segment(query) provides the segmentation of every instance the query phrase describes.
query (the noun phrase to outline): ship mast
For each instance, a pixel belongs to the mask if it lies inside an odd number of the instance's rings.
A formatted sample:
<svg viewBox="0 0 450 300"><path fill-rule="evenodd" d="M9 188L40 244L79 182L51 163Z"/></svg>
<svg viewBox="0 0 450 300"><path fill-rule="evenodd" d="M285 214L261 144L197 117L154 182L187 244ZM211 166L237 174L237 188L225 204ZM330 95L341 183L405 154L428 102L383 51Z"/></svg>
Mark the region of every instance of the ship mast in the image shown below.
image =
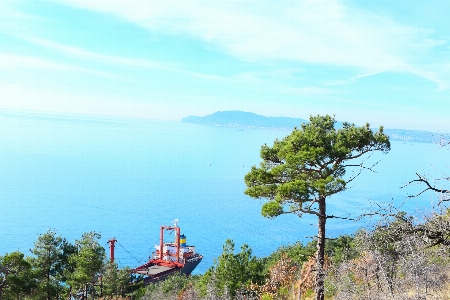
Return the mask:
<svg viewBox="0 0 450 300"><path fill-rule="evenodd" d="M175 231L175 235L176 255L176 262L179 263L180 261L180 229L177 225L178 221L178 219L173 220L174 224L173 226L164 226L166 225L161 226L160 232L159 259L161 260L165 260L164 258L164 254L168 255L170 254L164 253L163 254L164 242L164 231L167 230L173 230Z"/></svg>
<svg viewBox="0 0 450 300"><path fill-rule="evenodd" d="M114 263L115 246L115 242L116 242L118 241L114 238L108 240L108 243L110 243L110 262L113 263Z"/></svg>

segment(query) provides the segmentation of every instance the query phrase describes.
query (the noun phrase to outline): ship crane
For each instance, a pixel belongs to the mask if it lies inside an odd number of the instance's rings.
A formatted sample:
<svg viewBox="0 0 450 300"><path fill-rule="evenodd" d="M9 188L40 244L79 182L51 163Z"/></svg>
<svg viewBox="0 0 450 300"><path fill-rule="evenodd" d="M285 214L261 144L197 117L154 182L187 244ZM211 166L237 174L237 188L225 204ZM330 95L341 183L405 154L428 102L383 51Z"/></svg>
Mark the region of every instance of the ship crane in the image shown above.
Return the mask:
<svg viewBox="0 0 450 300"><path fill-rule="evenodd" d="M183 274L190 275L195 268L202 260L203 256L197 253L196 252L195 246L190 246L186 244L186 236L181 234L180 229L178 226L178 219L174 219L173 226L162 225L160 229L160 238L159 245L155 246L155 252L153 252L148 262L132 270L133 273L139 274L144 276L144 284L147 284L163 280L168 276L178 272ZM164 242L164 236L166 231L175 232L175 238L173 242Z"/></svg>

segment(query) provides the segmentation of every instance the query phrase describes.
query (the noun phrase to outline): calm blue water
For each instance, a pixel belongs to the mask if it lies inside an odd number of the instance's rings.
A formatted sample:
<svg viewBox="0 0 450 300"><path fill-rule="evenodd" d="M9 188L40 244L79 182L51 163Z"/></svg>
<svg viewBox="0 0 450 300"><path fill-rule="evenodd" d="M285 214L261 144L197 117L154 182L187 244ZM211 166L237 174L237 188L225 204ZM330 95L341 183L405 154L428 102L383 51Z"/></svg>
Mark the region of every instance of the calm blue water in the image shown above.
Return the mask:
<svg viewBox="0 0 450 300"><path fill-rule="evenodd" d="M280 245L308 240L316 232L315 219L311 217L282 216L272 220L264 219L260 214L261 201L252 199L243 194L245 187L243 178L252 165L259 164L259 148L264 143L271 144L276 137L281 138L289 133L284 131L252 130L200 126L174 122L63 116L53 117L2 112L0 116L0 254L18 250L30 255L29 251L38 235L52 228L72 242L85 232L96 231L102 233L102 244L107 249L107 239L115 237L119 242L115 255L121 265L136 266L145 262L159 238L159 225L170 224L176 217L189 245L195 245L204 258L195 273L203 273L221 252L225 239L232 238L238 247L247 242L258 256L268 255ZM369 206L369 200L403 203L408 192L414 192L413 188L399 189L406 181L414 178L416 172L436 173L434 166L445 172L450 162L449 152L431 144L393 142L391 154L374 156L368 161L375 162L381 159L376 168L378 173L366 172L354 181L353 188L329 199L329 212L343 215L358 215ZM352 232L366 223L328 220L328 236ZM431 193L407 202L402 208L412 213L422 207L428 207L435 198Z"/></svg>

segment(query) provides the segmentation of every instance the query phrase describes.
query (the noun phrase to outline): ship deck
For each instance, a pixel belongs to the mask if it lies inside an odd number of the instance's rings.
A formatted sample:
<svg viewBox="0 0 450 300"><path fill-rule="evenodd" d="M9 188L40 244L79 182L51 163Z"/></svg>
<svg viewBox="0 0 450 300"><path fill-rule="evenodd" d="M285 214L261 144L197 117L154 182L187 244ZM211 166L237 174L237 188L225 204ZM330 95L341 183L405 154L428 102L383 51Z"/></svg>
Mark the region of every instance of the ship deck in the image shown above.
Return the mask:
<svg viewBox="0 0 450 300"><path fill-rule="evenodd" d="M135 271L135 273L148 276L157 275L173 269L173 267L162 266L158 265L153 265L144 269L138 270Z"/></svg>

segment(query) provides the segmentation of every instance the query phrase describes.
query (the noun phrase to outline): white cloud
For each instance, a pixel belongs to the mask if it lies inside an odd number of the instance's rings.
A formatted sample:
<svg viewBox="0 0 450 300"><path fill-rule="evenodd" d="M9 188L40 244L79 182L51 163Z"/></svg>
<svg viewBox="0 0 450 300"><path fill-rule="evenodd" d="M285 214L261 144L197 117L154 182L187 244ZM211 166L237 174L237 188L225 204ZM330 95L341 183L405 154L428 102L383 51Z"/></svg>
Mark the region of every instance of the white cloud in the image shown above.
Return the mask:
<svg viewBox="0 0 450 300"><path fill-rule="evenodd" d="M421 69L412 58L411 54L426 50L446 42L429 38L431 31L401 24L394 21L357 8L345 6L340 0L277 1L204 1L200 0L182 1L169 0L153 1L59 0L54 1L69 4L77 7L99 11L115 15L146 28L173 34L186 34L214 45L229 54L247 60L287 59L301 62L353 67L364 73L376 73L388 70L406 72ZM437 75L431 76L432 70L421 70L412 73L442 85Z"/></svg>
<svg viewBox="0 0 450 300"><path fill-rule="evenodd" d="M125 1L56 0L59 2L112 14L149 29L162 31L175 34L184 33L212 44L231 55L247 60L285 59L309 63L329 64L356 68L364 73L376 73L389 70L403 72L409 72L437 83L440 89L448 87L433 70L427 70L415 65L415 61L411 61L411 52L423 51L446 42L429 38L430 31L419 28L409 27L359 9L347 7L339 0L280 1L275 2L251 1L177 1L173 0L157 1L137 1L132 3Z"/></svg>
<svg viewBox="0 0 450 300"><path fill-rule="evenodd" d="M449 43L446 39L432 39L433 30L425 27L418 27L416 22L406 25L388 18L349 5L341 0L305 0L301 1L231 0L226 1L208 0L191 0L187 1L173 0L154 1L128 0L47 0L53 2L113 15L150 30L171 34L186 34L196 39L204 41L221 51L244 60L255 61L288 60L297 62L350 67L363 74L374 74L386 71L407 72L435 82L441 90L449 88L450 82L446 76L430 65L423 64L422 59L429 56L432 49ZM111 61L121 64L138 65L155 68L171 68L157 62L134 60L92 53L85 50L40 39L34 38L34 42L44 46L64 51L70 55L104 61ZM5 0L6 4L0 6L3 11L2 16L32 17L12 8L17 1Z"/></svg>
<svg viewBox="0 0 450 300"><path fill-rule="evenodd" d="M276 90L278 92L287 95L307 96L314 95L323 95L340 94L337 91L327 88L316 86L304 86L300 87L283 84L273 79L277 77L290 78L295 78L294 74L302 70L298 68L288 68L269 72L246 72L240 74L234 77L241 82L245 82L246 85L252 85L258 88L258 90L269 90L272 92ZM301 82L300 80L297 81Z"/></svg>
<svg viewBox="0 0 450 300"><path fill-rule="evenodd" d="M315 95L320 94L318 95L333 94L339 94L339 92L329 89L319 87L315 86L311 86L299 88L288 86L280 86L279 89L284 93L292 95L304 96L309 95Z"/></svg>
<svg viewBox="0 0 450 300"><path fill-rule="evenodd" d="M184 74L209 80L222 81L235 81L235 80L213 75L189 71L184 70L175 64L163 62L153 61L146 59L126 58L118 56L107 55L89 51L82 48L71 46L40 38L25 36L20 36L20 38L27 41L64 54L73 57L81 59L104 63L110 65L110 64L142 68L155 69L178 73ZM28 66L32 66L38 64L42 67L46 66L45 62L39 59L36 59ZM56 67L62 68L65 66L57 63L49 62L47 68ZM74 70L80 69L79 71L83 70L88 71L87 69L73 67ZM104 73L89 71L93 73L103 74ZM33 60L30 56L27 59Z"/></svg>
<svg viewBox="0 0 450 300"><path fill-rule="evenodd" d="M406 65L405 67L405 71L407 71L417 76L431 81L436 83L438 86L438 91L442 91L446 90L450 88L450 80L449 76L444 73L442 77L447 77L445 81L445 79L441 79L439 75L436 72L432 71L427 71L429 70L415 68L414 66Z"/></svg>
<svg viewBox="0 0 450 300"><path fill-rule="evenodd" d="M24 39L30 42L64 53L71 56L76 57L83 59L93 60L100 61L107 63L119 64L129 66L134 66L150 68L166 68L169 66L167 64L141 59L132 59L108 55L91 52L80 48L62 44L51 41L45 39L33 37L24 37Z"/></svg>
<svg viewBox="0 0 450 300"><path fill-rule="evenodd" d="M20 55L5 53L0 53L0 70L6 70L31 69L29 68L37 69L57 71L68 72L79 72L91 74L110 78L121 79L118 76L108 73L66 64L59 63L52 61L35 57Z"/></svg>

